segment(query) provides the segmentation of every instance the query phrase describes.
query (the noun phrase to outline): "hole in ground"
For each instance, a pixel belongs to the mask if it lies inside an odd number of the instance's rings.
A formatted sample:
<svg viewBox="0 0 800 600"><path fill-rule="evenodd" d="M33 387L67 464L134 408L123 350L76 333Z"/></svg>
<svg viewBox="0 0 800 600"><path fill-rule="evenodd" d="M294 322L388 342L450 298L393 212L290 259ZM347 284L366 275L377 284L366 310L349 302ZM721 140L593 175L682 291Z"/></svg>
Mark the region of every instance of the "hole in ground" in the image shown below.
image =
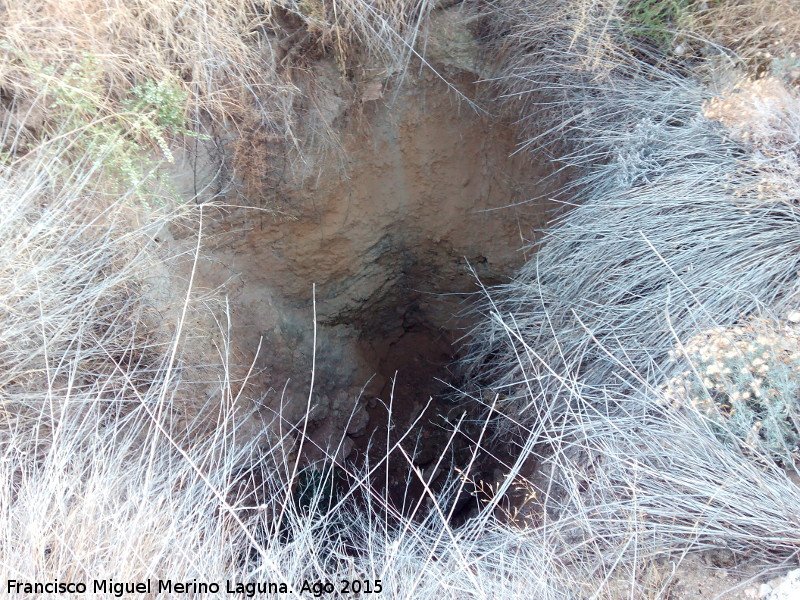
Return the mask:
<svg viewBox="0 0 800 600"><path fill-rule="evenodd" d="M388 346L378 362L378 372L385 383L377 395L367 401L368 424L365 434L355 439L354 461L359 465L385 463L372 477L371 484L376 492L386 499L399 512L405 514L415 510L418 500L425 492L424 486L412 466L420 470L423 478L438 489L445 471L451 469L463 440L456 437L454 447L448 447L451 436L447 419L452 407L445 399L450 378L449 367L458 358L450 332L423 322L418 322L409 326ZM386 454L402 438L402 451L396 449ZM451 455L441 460L443 451ZM436 473L437 462L442 462Z"/></svg>
<svg viewBox="0 0 800 600"><path fill-rule="evenodd" d="M424 411L403 447L414 465L428 476L450 437L441 417L455 418L441 393L450 379L448 365L458 358L455 343L470 323L453 317L464 309L463 300L476 289L475 275L488 285L505 281L529 257L518 249L531 242L531 232L543 229L554 202L529 198L547 198L547 190L558 186L549 163L537 163L517 150L512 128L462 104L435 75L425 73L406 83L391 102L383 99L365 102L357 119L343 110L334 117L341 141L340 150L308 159L316 165L315 175L287 171L284 182L261 191L261 197L277 197L292 219L253 216L252 211L234 209L207 227L210 261L199 268L195 279L206 288L233 282L234 323L230 336L244 365L260 345L258 384L265 390L264 422L280 411L291 424L303 423L313 356L316 369L309 428L311 440L324 448L346 440L340 458L376 462L390 447ZM401 453L394 452L386 468L378 470L372 483L400 509L412 509L425 490ZM478 97L473 74L462 73L453 79L467 97ZM317 103L334 108L344 106L333 82ZM316 284L317 345L314 354L311 283ZM347 426L355 398L366 404L352 427ZM457 437L451 455L464 455L465 442ZM335 64L330 64L331 81L339 81ZM315 65L317 79L324 82L323 66ZM445 472L453 467L448 457L441 462ZM321 458L308 451L305 464Z"/></svg>

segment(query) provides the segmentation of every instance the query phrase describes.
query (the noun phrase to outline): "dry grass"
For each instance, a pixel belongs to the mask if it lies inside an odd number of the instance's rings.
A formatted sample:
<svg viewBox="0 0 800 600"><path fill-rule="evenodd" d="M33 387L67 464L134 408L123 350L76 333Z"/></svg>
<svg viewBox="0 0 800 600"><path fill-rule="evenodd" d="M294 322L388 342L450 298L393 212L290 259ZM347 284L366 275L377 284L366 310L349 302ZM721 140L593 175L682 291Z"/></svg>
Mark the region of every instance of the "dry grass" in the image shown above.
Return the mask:
<svg viewBox="0 0 800 600"><path fill-rule="evenodd" d="M585 379L559 364L549 365L536 353L535 340L517 326L512 315L493 314L494 318L527 353L519 355L522 373L546 372L561 385L559 401L544 402L534 381L520 386L528 401L527 412L510 423L519 434L519 446L515 446L516 461L508 466L508 477L491 492L499 507L517 485L529 490L528 503L512 513L516 522L548 536L561 571L570 573L569 589L588 589L599 597L633 597L666 598L676 569L689 554L707 551L723 552L733 564L753 564L780 569L799 551L800 543L796 482L797 467L784 457L783 465L778 464L769 440L743 440L741 424L732 419L720 419L673 387L649 385L644 378L662 368L657 362L639 375L639 389L621 394L587 385ZM689 369L701 373L709 363L701 360L699 339L681 346L687 349L699 348L689 362ZM742 327L741 334L773 339L756 324L754 330ZM787 384L785 402L797 404L793 382ZM770 360L770 370L781 370L782 352ZM534 473L522 463L526 460L538 463ZM617 361L621 373L629 368L622 358ZM670 565L661 572L652 572L660 564ZM527 334L531 345L520 341ZM677 393L679 409L673 407ZM571 356L579 363L581 354Z"/></svg>
<svg viewBox="0 0 800 600"><path fill-rule="evenodd" d="M556 570L557 558L546 536L509 529L491 517L490 507L481 518L456 531L448 519L458 480L440 497L427 487L413 515L389 517L389 503L368 486L369 475L340 464L351 484L332 500L323 483L298 501L297 446L303 444L298 428L284 427L284 438L252 437L240 428L245 421L224 362L216 367L221 384L212 418L191 429L178 416L190 409L182 400L193 388L181 377L185 310L170 340L157 335L147 317L144 287L152 260L150 227L132 226L130 203L93 203L89 179L96 171L49 178L50 151L16 169L5 165L0 179L3 273L0 300L5 328L0 346L3 369L0 433L0 570L3 579L27 582L87 582L110 579L117 583L161 580L251 584L268 581L299 591L305 581L369 580L374 588L380 579L384 597L445 599L536 598L545 600L566 598ZM186 594L157 590L151 597L178 598ZM35 593L21 593L14 597L41 597ZM383 469L383 460L369 468Z"/></svg>
<svg viewBox="0 0 800 600"><path fill-rule="evenodd" d="M222 115L241 110L256 98L271 94L286 93L291 89L276 79L268 44L260 32L267 26L271 1L261 6L246 1L185 3L168 1L159 3L79 2L53 2L13 3L7 6L2 35L10 47L23 56L33 57L58 71L79 60L85 53L96 57L104 74L105 89L110 98L121 98L133 84L151 80L175 79L182 82L198 108ZM30 87L28 75L19 63L6 57L2 65L2 81L6 90L24 98Z"/></svg>
<svg viewBox="0 0 800 600"><path fill-rule="evenodd" d="M330 2L319 0L293 0L281 3L286 9L299 16L306 22L308 31L323 46L332 48L342 71L355 67L363 67L352 63L347 58L352 53L364 53L372 58L372 68L383 68L390 72L404 71L416 50L422 27L435 3L430 0L337 0Z"/></svg>
<svg viewBox="0 0 800 600"><path fill-rule="evenodd" d="M75 180L69 193L61 193L49 172L54 166L45 160L17 170L4 167L2 175L2 253L4 267L1 280L3 330L0 339L0 361L4 366L2 381L5 435L13 429L16 439L37 434L39 427L56 428L65 407L55 399L81 393L109 398L107 407L122 406L112 400L133 386L145 385L156 377L158 352L152 324L148 325L147 308L136 300L141 283L133 274L146 268L147 257L128 242L138 240L146 245L148 229L133 233L124 230L130 207L122 200L109 206L81 190L81 181L88 182L96 173L73 173ZM83 404L77 401L72 407L79 411ZM126 377L126 368L134 372Z"/></svg>
<svg viewBox="0 0 800 600"><path fill-rule="evenodd" d="M272 132L291 137L292 102L298 91L292 81L291 70L316 54L335 53L344 68L349 54L361 52L372 57L373 63L395 72L408 62L421 24L431 7L426 0L379 2L340 0L328 3L314 1L228 0L221 2L120 2L113 0L54 2L43 0L26 3L12 3L4 7L1 35L7 48L0 62L0 76L5 96L18 102L17 110L25 110L36 90L28 65L17 57L29 57L52 69L56 77L88 55L95 59L102 74L103 93L108 103L123 98L132 86L151 80L177 82L190 100L185 109L195 115L209 114L217 118L247 115L253 110Z"/></svg>
<svg viewBox="0 0 800 600"><path fill-rule="evenodd" d="M652 363L663 364L676 336L683 340L696 329L735 322L741 315L767 306L788 308L796 291L798 232L795 226L797 197L795 91L780 84L771 85L769 94L732 93L717 101L699 83L617 46L598 54L588 44L601 38L614 26L603 3L586 4L599 11L570 23L559 11L548 16L545 8L518 2L503 3L496 18L507 25L507 45L520 48L508 60L509 66L498 82L520 119L526 147L551 149L564 165L579 170L563 194L571 207L546 234L535 257L485 310L512 316L521 338L514 342L502 328L482 328L474 333L480 341L471 365L479 381L507 397L533 389L536 397L561 396L561 384L540 366L529 372L519 372L519 357L529 355L522 342L532 345L540 362L563 374L572 373L588 386L582 395L639 385L639 376L653 382ZM744 105L760 118L734 121ZM727 132L703 117L702 113L729 124ZM752 87L767 90L770 79ZM531 398L516 409L530 409Z"/></svg>
<svg viewBox="0 0 800 600"><path fill-rule="evenodd" d="M248 203L264 197L285 170L285 163L314 164L306 155L318 158L338 145L337 132L332 129L323 103L318 102L320 79L312 64L335 63L333 78L339 78L343 101L356 101L359 82L400 81L413 58L432 4L429 0L380 1L376 0L236 0L221 2L119 2L115 0L56 2L38 1L12 4L0 8L0 129L0 159L7 158L12 147L18 160L44 141L71 144L74 155L102 155L130 180L141 174L150 179L156 171L153 155L171 160L174 152L184 159L202 153L195 138L210 135L215 141L205 147L217 170L208 195L237 191ZM143 110L130 110L143 89L166 91L152 106L155 113L142 120ZM170 107L172 126L158 124L160 107ZM63 160L67 158L62 146L53 152Z"/></svg>
<svg viewBox="0 0 800 600"><path fill-rule="evenodd" d="M726 333L738 345L764 334L778 359L795 347L742 323L743 316L796 306L798 259L795 92L767 80L716 96L638 51L633 55L620 46L616 3L532 3L515 0L493 4L496 31L505 30L503 85L532 147L563 135L561 159L581 173L568 190L577 206L565 213L519 276L485 303L486 321L477 329L471 374L477 386L492 388L491 426L504 414L519 443L505 477L484 485L485 504L462 527L453 527L450 514L466 483L454 475L440 495L417 469L424 491L410 517L397 514L368 484L369 473L337 463L349 484L336 495L326 492L332 459L314 475L323 482L298 502L303 424L274 435L244 440L242 404L224 359L217 369L216 417L195 428L179 417L192 390L182 376L183 331L193 286L168 337L154 325L147 306L146 275L162 260L151 251L151 232L169 219L149 203L149 226L137 226L132 194L148 194L147 186L102 187L116 177L109 145L96 152L74 152L80 136L117 117L129 90L149 80L175 82L196 110L223 116L262 101L264 123L282 137L295 91L281 61L302 60L302 52L331 52L345 71L360 49L402 72L429 2L285 2L278 4L40 4L10 7L4 33L13 46L2 66L3 85L11 94L3 139L12 156L0 164L0 309L2 313L0 403L0 579L90 580L274 581L298 590L304 580L380 579L387 598L527 598L566 600L580 591L613 597L621 580L628 582L627 597L666 597L670 577L642 567L660 557L680 559L691 551L723 548L740 557L783 560L799 552L798 490L766 446L727 443L719 428L741 438L741 431L666 384L687 367L667 361L677 343L703 385L730 365L706 361L704 351ZM56 68L51 83L69 81L62 71L78 60L82 49L97 57L105 74L78 131L37 112L48 93L25 56ZM467 463L493 450L488 417ZM13 157L24 131L32 132L23 159ZM782 187L759 187L766 173L780 178ZM37 145L37 125L54 141ZM180 215L201 220L203 208ZM280 40L297 32L279 53Z"/></svg>
<svg viewBox="0 0 800 600"><path fill-rule="evenodd" d="M782 385L770 407L747 404L751 412L710 413L683 388L666 391L668 381L686 374L726 411L725 402L740 388L719 389L699 348L708 331L721 331L739 342L751 322L753 339L778 340L757 316L786 313L798 304L798 200L796 90L775 78L750 79L736 89L717 93L682 73L683 65L653 53L653 46L623 45L625 23L616 3L586 2L549 5L511 1L498 3L490 21L500 39L496 50L505 69L496 83L518 120L526 148L545 148L577 174L564 192L569 202L514 281L488 292L467 373L478 390L470 399L498 398L492 409L508 418L496 421L498 436L518 454L539 460L535 475L510 469L510 479L527 476L538 495L529 510L529 521L559 539L559 557L583 581L601 581L606 588L621 578L635 586L643 573L642 564L666 557L677 560L697 550L723 549L738 559L755 558L779 563L798 552L797 489L787 472L796 469L796 371L779 342L767 368ZM676 362L668 360L677 343L698 350ZM668 575L652 593L652 597L667 597ZM577 6L576 18L568 18L568 6ZM631 597L645 596L641 587Z"/></svg>
<svg viewBox="0 0 800 600"><path fill-rule="evenodd" d="M796 2L775 2L768 0L719 0L715 2L707 2L705 8L699 8L695 14L695 22L699 32L719 44L734 50L755 76L763 73L787 77L796 83L800 81L800 9Z"/></svg>

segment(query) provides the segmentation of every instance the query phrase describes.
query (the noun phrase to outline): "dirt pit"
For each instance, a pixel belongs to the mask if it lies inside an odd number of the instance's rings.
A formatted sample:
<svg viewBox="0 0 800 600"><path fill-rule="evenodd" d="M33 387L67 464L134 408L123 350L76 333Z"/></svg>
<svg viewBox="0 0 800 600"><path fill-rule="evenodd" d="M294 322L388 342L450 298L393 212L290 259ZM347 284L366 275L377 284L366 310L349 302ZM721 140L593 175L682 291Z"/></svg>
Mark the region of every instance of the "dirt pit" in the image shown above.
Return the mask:
<svg viewBox="0 0 800 600"><path fill-rule="evenodd" d="M197 270L198 289L223 289L231 306L230 355L242 374L253 360L256 374L249 382L259 390L254 431L281 416L283 430L300 429L307 417L309 441L300 460L307 464L334 454L338 460L375 461L416 421L403 446L414 466L430 470L447 439L441 416L450 408L443 396L451 377L449 366L455 361L471 323L468 310L480 285L504 283L527 258L524 248L545 224L554 205L546 197L552 166L518 150L512 127L464 100L481 96L473 72L448 72L449 86L430 70L407 77L401 86L374 82L352 102L354 87L348 88L333 61L323 61L311 67L315 86L310 103L318 108L313 123L326 122L336 133L337 145L304 152L303 159L256 157L263 149L257 130L228 145L249 156L244 169L229 182L227 202L242 206L212 209L204 231L204 258ZM374 484L385 487L398 505L406 504L422 490L408 491L408 459L397 451L388 478L383 474ZM315 370L310 413L306 411L313 364ZM213 188L210 181L192 180L189 186ZM208 159L207 174L221 172ZM192 237L173 231L187 246Z"/></svg>

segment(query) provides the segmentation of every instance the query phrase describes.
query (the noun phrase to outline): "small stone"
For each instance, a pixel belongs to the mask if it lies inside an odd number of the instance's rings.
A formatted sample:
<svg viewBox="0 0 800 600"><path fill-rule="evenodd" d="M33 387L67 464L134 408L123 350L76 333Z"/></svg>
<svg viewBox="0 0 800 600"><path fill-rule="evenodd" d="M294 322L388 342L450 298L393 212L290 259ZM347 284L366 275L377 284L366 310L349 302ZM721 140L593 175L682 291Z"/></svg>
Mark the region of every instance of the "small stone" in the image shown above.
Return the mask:
<svg viewBox="0 0 800 600"><path fill-rule="evenodd" d="M780 576L772 579L768 581L766 585L770 586L771 590L777 588L783 581L785 577L786 576Z"/></svg>
<svg viewBox="0 0 800 600"><path fill-rule="evenodd" d="M726 548L716 548L707 552L706 559L712 566L722 569L731 568L736 565L736 556L732 551Z"/></svg>
<svg viewBox="0 0 800 600"><path fill-rule="evenodd" d="M350 420L346 430L347 435L351 437L358 437L363 435L366 431L369 421L369 415L363 403L353 414Z"/></svg>
<svg viewBox="0 0 800 600"><path fill-rule="evenodd" d="M800 311L796 310L791 310L787 315L787 320L790 322L795 324L800 323Z"/></svg>
<svg viewBox="0 0 800 600"><path fill-rule="evenodd" d="M383 97L383 83L379 80L373 80L366 85L362 93L361 100L362 102L375 101Z"/></svg>

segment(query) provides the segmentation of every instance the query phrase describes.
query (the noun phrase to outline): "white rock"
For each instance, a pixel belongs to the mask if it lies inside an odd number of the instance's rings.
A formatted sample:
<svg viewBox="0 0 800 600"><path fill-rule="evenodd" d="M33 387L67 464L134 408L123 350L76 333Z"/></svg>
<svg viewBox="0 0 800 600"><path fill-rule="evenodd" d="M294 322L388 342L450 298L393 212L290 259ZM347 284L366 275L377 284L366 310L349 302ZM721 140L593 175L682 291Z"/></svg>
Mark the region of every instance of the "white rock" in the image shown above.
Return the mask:
<svg viewBox="0 0 800 600"><path fill-rule="evenodd" d="M744 593L745 598L749 599L758 600L760 597L758 591L755 587L748 587L743 590L743 595Z"/></svg>
<svg viewBox="0 0 800 600"><path fill-rule="evenodd" d="M787 320L792 323L800 323L800 311L796 310L791 310L787 315Z"/></svg>
<svg viewBox="0 0 800 600"><path fill-rule="evenodd" d="M347 435L354 437L358 437L364 434L369 423L369 416L365 405L361 404L353 413L352 417L349 421L346 430Z"/></svg>
<svg viewBox="0 0 800 600"><path fill-rule="evenodd" d="M767 600L800 600L800 569L795 569L787 574L783 579L767 597Z"/></svg>

